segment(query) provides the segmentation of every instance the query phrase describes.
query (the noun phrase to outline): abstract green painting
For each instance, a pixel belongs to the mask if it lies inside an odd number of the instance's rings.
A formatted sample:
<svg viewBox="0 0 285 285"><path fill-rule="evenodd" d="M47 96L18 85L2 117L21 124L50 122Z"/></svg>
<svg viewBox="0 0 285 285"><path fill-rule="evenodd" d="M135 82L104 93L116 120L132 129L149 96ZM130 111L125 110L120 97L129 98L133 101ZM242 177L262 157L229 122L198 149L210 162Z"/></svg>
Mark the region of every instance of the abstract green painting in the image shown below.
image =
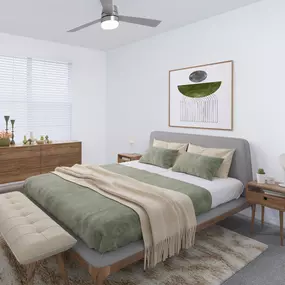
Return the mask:
<svg viewBox="0 0 285 285"><path fill-rule="evenodd" d="M220 87L222 83L221 81L219 82L202 83L196 84L192 84L182 85L178 86L178 89L182 95L193 98L202 98L211 95L217 91Z"/></svg>
<svg viewBox="0 0 285 285"><path fill-rule="evenodd" d="M217 129L232 130L232 116L233 96L232 92L233 86L233 61L227 61L211 64L203 65L180 69L172 70L169 73L169 126Z"/></svg>

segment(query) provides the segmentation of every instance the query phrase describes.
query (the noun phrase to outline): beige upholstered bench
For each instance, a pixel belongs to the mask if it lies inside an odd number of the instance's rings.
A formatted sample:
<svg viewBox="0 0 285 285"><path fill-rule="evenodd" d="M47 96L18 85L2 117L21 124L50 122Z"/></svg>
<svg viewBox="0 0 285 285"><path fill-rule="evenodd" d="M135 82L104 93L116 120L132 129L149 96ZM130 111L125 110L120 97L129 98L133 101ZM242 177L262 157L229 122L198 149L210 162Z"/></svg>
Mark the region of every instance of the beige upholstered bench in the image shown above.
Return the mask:
<svg viewBox="0 0 285 285"><path fill-rule="evenodd" d="M63 229L23 194L19 192L14 192L0 195L0 232L12 252L20 264L27 265L27 276L28 284L32 284L35 272L36 262L55 255L56 254L60 271L65 283L68 283L68 277L65 271L63 257L62 253L75 245L76 241L74 238Z"/></svg>

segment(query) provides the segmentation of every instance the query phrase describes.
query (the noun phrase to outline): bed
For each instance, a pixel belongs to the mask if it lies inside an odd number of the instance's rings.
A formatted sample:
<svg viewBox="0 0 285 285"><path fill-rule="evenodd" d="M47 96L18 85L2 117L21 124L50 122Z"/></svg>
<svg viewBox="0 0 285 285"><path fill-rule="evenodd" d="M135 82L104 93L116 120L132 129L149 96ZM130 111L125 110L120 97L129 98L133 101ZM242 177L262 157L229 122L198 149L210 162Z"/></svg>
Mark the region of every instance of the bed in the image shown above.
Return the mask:
<svg viewBox="0 0 285 285"><path fill-rule="evenodd" d="M205 147L226 148L236 149L233 159L228 179L216 179L212 182L208 182L203 179L191 177L192 181L196 178L196 183L207 189L211 194L213 198L211 210L198 216L197 215L198 231L205 228L241 211L249 206L243 196L244 187L248 182L252 180L252 175L250 149L247 141L242 139L196 135L164 132L152 132L150 138L150 146L154 139L172 142L191 143ZM110 251L103 254L89 247L81 240L77 238L78 242L71 253L82 265L87 266L89 272L96 282L101 285L108 275L121 269L143 258L144 256L144 245L142 240L135 241L128 244L113 251ZM141 169L167 177L176 179L185 182L189 182L189 175L180 173L174 173L173 171L139 163L139 162L125 163L125 166L130 168Z"/></svg>

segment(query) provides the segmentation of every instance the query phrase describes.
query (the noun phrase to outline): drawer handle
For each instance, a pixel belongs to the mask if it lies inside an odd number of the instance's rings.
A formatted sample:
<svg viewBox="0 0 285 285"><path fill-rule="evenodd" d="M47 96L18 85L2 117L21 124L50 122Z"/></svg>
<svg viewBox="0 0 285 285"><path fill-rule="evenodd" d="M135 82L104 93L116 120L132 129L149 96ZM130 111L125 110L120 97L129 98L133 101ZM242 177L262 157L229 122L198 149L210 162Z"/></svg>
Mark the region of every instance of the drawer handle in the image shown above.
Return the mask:
<svg viewBox="0 0 285 285"><path fill-rule="evenodd" d="M265 202L267 200L269 199L266 197L264 197Z"/></svg>

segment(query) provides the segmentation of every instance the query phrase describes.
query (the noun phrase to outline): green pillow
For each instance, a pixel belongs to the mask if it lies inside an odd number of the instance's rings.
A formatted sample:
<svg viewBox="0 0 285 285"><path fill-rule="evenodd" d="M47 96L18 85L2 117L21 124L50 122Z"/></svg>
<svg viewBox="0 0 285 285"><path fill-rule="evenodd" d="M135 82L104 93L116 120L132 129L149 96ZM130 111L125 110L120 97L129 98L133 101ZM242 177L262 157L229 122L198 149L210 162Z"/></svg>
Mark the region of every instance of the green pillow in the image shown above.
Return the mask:
<svg viewBox="0 0 285 285"><path fill-rule="evenodd" d="M143 155L139 161L142 163L149 164L157 166L164 168L171 168L175 162L176 159L179 153L179 150L166 149L162 148L152 147L147 151L147 153Z"/></svg>
<svg viewBox="0 0 285 285"><path fill-rule="evenodd" d="M216 174L222 164L224 159L223 158L204 156L199 154L189 153L184 153L179 156L174 165L172 169L173 171L185 173L203 178L211 181Z"/></svg>

